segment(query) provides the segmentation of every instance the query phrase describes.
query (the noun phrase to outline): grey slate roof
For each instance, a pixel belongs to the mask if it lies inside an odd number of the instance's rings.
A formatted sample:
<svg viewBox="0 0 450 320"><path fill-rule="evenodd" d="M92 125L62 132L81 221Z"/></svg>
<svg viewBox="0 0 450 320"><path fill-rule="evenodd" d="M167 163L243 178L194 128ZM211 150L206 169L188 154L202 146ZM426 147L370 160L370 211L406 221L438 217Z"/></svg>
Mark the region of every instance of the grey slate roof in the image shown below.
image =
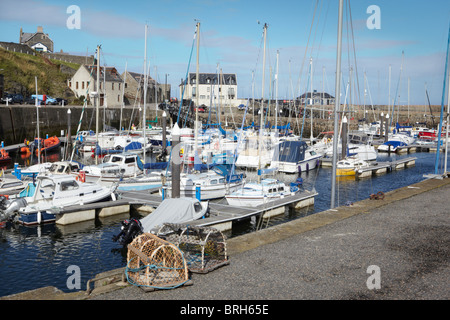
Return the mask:
<svg viewBox="0 0 450 320"><path fill-rule="evenodd" d="M217 84L219 83L218 78L218 74L216 73L199 73L200 84ZM222 84L226 84L237 85L236 74L220 74L221 78L220 83ZM192 80L196 79L196 73L189 73L189 83L193 84ZM183 81L184 85L185 81Z"/></svg>

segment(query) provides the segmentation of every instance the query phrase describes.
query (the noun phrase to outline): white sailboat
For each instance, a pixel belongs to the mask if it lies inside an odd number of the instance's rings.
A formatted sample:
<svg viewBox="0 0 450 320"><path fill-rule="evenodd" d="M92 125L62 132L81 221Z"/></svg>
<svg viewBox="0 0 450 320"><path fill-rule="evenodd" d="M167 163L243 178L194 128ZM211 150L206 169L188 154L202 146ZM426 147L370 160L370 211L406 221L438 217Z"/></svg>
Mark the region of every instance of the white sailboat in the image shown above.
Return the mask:
<svg viewBox="0 0 450 320"><path fill-rule="evenodd" d="M290 187L287 187L284 182L273 179L261 179L261 175L263 174L263 162L261 161L263 145L262 140L264 130L263 123L263 111L261 111L260 116L261 116L260 123L261 124L259 132L260 143L258 144L259 150L258 181L256 182L247 183L241 188L225 196L225 197L230 205L243 206L249 206L253 207L265 204L271 201L295 194L298 190L298 188L293 188L291 192ZM265 69L266 49L267 23L264 26L264 49L263 62L262 85L262 100L261 110L264 110L263 106L264 98L264 83Z"/></svg>

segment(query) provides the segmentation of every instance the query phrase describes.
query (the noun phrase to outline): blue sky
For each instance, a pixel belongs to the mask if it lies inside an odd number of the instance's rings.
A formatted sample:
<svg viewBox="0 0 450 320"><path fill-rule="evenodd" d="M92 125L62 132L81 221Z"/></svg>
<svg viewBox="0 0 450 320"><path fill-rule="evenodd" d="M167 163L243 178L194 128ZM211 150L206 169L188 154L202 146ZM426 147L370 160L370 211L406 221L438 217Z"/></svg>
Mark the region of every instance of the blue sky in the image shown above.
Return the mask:
<svg viewBox="0 0 450 320"><path fill-rule="evenodd" d="M262 32L264 23L268 24L265 97L269 95L269 79L271 69L273 79L276 69L276 52L279 51L279 98L291 98L310 90L308 86L310 59L313 67L313 89L334 94L335 80L338 0L258 0L172 0L122 1L30 0L0 0L0 41L18 42L20 26L26 32L33 32L41 25L54 42L54 49L81 55L94 54L96 45L102 44L102 64L115 67L122 73L126 65L129 71L143 72L144 46L144 27L147 23L149 28L147 49L151 76L164 84L166 76L172 87L172 96L180 97L178 87L187 70L195 29L196 20L200 20L200 72L216 72L218 67L225 73L236 73L239 86L238 93L239 98L252 97L252 71L254 71L254 98L261 98L262 76ZM387 104L389 95L389 66L391 66L391 101L401 105L408 104L407 82L410 78L410 104L426 104L425 84L433 105L441 103L447 41L450 18L450 2L446 0L415 1L399 0L350 0L350 12L345 1L342 66L342 93L344 97L352 68L353 91L360 94L352 97L353 101L363 103L364 91L364 72L366 76L366 104ZM66 12L69 5L78 5L81 13L81 29L69 30L65 24L70 15ZM372 14L366 11L371 4L380 7L380 29L368 29L366 22ZM195 50L189 70L195 72Z"/></svg>

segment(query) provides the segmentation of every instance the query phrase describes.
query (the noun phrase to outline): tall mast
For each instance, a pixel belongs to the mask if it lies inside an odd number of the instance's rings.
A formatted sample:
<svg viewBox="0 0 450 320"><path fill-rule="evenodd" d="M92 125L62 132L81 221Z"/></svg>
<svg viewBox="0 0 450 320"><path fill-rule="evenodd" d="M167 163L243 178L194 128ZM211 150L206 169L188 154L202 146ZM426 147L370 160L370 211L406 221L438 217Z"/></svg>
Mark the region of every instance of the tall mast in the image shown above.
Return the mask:
<svg viewBox="0 0 450 320"><path fill-rule="evenodd" d="M146 159L146 104L147 96L148 82L147 61L147 34L148 26L146 23L145 28L145 38L144 59L144 89L143 110L143 134L144 144L143 161L145 165Z"/></svg>
<svg viewBox="0 0 450 320"><path fill-rule="evenodd" d="M195 84L196 82L196 108L195 117L194 132L195 142L194 146L195 146L194 150L195 150L194 156L197 155L198 150L198 119L199 97L199 47L200 37L199 33L200 29L200 22L197 22L196 32L197 42L197 46L196 67L196 79Z"/></svg>
<svg viewBox="0 0 450 320"><path fill-rule="evenodd" d="M260 109L260 124L259 141L258 148L259 156L258 169L261 170L261 166L262 144L263 127L264 105L264 87L265 73L266 51L266 40L267 28L267 24L264 24L264 48L263 61L262 82L262 97ZM261 181L261 175L258 175L258 183L262 182Z"/></svg>
<svg viewBox="0 0 450 320"><path fill-rule="evenodd" d="M337 153L338 135L337 137L338 127L338 114L340 102L340 83L341 65L342 43L342 31L343 9L343 0L339 0L338 28L337 41L337 51L336 68L335 91L334 129L333 148L332 179L331 200L331 204L330 208L333 209L335 205L336 175Z"/></svg>
<svg viewBox="0 0 450 320"><path fill-rule="evenodd" d="M313 141L313 100L314 102L313 95L313 66L312 64L313 60L311 56L310 61L310 76L311 82L310 80L311 99L311 105L310 124L310 143L312 147Z"/></svg>
<svg viewBox="0 0 450 320"><path fill-rule="evenodd" d="M123 85L122 88L122 101L120 117L119 128L119 133L122 129L122 118L124 103L124 91L126 82L127 68L127 61L126 63L124 75Z"/></svg>
<svg viewBox="0 0 450 320"><path fill-rule="evenodd" d="M278 83L279 65L279 50L277 50L276 69L276 78L275 99L276 100L275 105L275 137L278 137L278 131L277 127L278 123L278 112L279 114L278 105Z"/></svg>
<svg viewBox="0 0 450 320"><path fill-rule="evenodd" d="M99 114L100 96L100 92L99 88L100 84L100 47L101 46L97 45L97 77L96 82L97 90L96 109L96 147L98 146L98 142L99 124ZM98 155L96 151L95 159L95 163L98 164Z"/></svg>

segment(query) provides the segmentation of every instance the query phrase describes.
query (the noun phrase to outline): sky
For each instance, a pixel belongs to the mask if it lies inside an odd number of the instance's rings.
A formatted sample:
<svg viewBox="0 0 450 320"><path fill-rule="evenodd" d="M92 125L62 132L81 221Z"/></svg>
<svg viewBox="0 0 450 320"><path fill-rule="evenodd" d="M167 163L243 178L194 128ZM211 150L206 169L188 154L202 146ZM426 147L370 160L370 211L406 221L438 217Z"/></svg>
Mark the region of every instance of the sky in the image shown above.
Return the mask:
<svg viewBox="0 0 450 320"><path fill-rule="evenodd" d="M197 51L194 37L197 21L200 25L199 73L236 73L238 85L238 98L261 98L264 84L264 98L290 99L311 90L324 91L335 96L338 11L338 0L166 0L127 1L25 0L16 1L0 0L0 41L18 42L20 27L25 32L35 32L40 25L54 42L54 50L80 55L95 55L96 45L101 45L101 65L114 66L121 73L125 70L144 73L145 25L148 25L147 44L147 60L151 77L172 85L171 96L180 98L179 85L188 72L196 72ZM367 104L423 105L427 104L426 89L429 95L431 104L440 105L442 98L450 18L450 2L446 0L344 0L341 76L341 102ZM266 63L263 67L264 54L263 25L268 24L266 42ZM79 8L79 15L75 17L76 11L69 10L73 4Z"/></svg>

